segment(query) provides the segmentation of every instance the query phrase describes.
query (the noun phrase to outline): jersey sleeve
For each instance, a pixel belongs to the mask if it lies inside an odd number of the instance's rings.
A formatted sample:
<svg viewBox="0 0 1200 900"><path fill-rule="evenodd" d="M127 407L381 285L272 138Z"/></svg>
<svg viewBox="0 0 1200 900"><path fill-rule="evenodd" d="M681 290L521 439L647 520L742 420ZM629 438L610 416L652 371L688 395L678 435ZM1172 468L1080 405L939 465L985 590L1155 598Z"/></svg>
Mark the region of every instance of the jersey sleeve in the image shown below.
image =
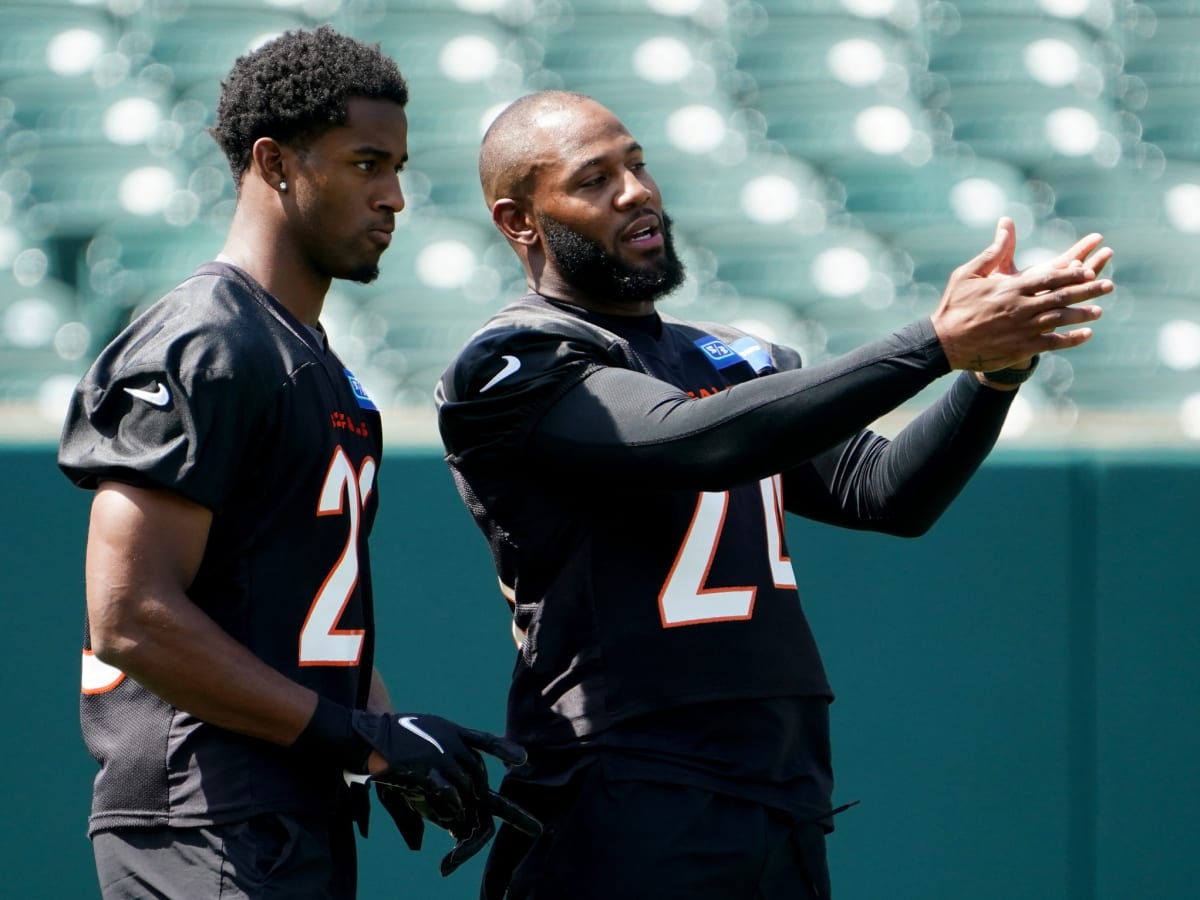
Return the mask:
<svg viewBox="0 0 1200 900"><path fill-rule="evenodd" d="M605 352L586 332L572 328L570 322L557 322L543 329L499 328L477 337L464 348L443 376L436 391L439 427L448 453L459 458L521 451L542 416L576 385L606 365Z"/></svg>
<svg viewBox="0 0 1200 900"><path fill-rule="evenodd" d="M536 438L529 447L531 461L548 469L567 466L590 477L653 486L719 491L792 468L845 441L950 370L929 320L922 320L894 334L818 366L800 368L794 356L780 352L775 364L787 367L700 398L645 374L616 367L602 368L574 386L536 423Z"/></svg>
<svg viewBox="0 0 1200 900"><path fill-rule="evenodd" d="M790 512L839 526L913 537L926 533L957 496L987 457L998 438L1016 392L997 391L980 383L972 373L961 373L947 392L890 440L868 430L784 474L785 506Z"/></svg>
<svg viewBox="0 0 1200 900"><path fill-rule="evenodd" d="M77 386L69 406L58 456L59 468L80 487L96 488L103 479L173 491L216 512L221 509L254 436L270 424L261 379L251 376L258 366L240 364L236 343L200 328L168 336L163 329L140 341L134 335L109 346Z"/></svg>

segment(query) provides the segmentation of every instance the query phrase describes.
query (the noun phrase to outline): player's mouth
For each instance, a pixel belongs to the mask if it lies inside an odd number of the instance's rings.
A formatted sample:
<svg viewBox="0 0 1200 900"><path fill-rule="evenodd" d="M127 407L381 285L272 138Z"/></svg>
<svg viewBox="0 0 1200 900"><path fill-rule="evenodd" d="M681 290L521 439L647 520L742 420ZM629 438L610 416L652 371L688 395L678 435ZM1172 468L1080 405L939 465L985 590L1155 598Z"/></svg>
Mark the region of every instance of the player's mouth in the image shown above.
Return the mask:
<svg viewBox="0 0 1200 900"><path fill-rule="evenodd" d="M395 226L385 225L370 230L369 234L373 242L385 249L389 246L392 240L392 233Z"/></svg>
<svg viewBox="0 0 1200 900"><path fill-rule="evenodd" d="M659 217L654 214L646 214L638 217L625 229L621 233L619 237L620 242L638 250L650 250L662 247L664 241Z"/></svg>

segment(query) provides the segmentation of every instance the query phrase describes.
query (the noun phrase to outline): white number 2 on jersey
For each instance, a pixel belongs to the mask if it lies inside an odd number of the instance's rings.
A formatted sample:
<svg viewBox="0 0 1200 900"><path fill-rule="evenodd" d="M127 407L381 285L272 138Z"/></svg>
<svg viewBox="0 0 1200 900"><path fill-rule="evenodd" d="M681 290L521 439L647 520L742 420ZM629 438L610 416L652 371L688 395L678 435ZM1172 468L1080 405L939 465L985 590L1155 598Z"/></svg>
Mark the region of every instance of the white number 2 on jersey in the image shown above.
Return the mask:
<svg viewBox="0 0 1200 900"><path fill-rule="evenodd" d="M749 619L752 614L756 591L753 585L718 588L706 588L708 575L722 535L729 498L729 491L701 493L690 525L674 564L659 595L660 611L663 627L672 627L718 621ZM782 588L794 588L796 584L790 560L782 554L783 510L781 500L781 475L760 481L766 532L766 550L774 584Z"/></svg>
<svg viewBox="0 0 1200 900"><path fill-rule="evenodd" d="M337 625L359 577L358 540L362 511L371 492L377 464L372 458L365 459L358 474L343 449L338 447L331 462L319 498L317 516L348 515L348 535L342 554L329 573L313 601L299 637L299 662L301 666L324 665L356 665L360 657L364 635L363 630L339 630Z"/></svg>
<svg viewBox="0 0 1200 900"><path fill-rule="evenodd" d="M359 576L358 542L361 514L373 487L376 465L373 459L365 459L358 474L342 448L338 447L331 462L318 502L317 516L348 514L349 526L345 547L313 601L299 638L299 664L303 666L320 665L343 666L356 665L360 657L364 634L362 630L338 630L337 624ZM83 650L81 687L84 694L99 694L114 689L126 677L122 671L95 658L91 650Z"/></svg>

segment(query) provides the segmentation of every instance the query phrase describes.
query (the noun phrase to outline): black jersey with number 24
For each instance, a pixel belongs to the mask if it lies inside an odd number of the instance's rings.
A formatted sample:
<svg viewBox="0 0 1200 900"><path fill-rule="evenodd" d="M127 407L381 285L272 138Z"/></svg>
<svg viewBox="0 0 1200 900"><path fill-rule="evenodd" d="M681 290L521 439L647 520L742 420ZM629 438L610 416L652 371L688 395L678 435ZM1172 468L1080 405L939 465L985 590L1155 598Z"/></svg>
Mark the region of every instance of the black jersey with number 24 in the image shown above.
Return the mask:
<svg viewBox="0 0 1200 900"><path fill-rule="evenodd" d="M473 338L442 379L439 396L442 435L459 488L490 543L500 581L514 607L514 630L520 649L509 704L509 736L532 745L559 745L604 731L634 717L702 702L777 697L829 697L830 691L812 634L802 611L784 537L779 477L708 490L682 490L588 472L575 481L547 473L524 457L524 447L542 415L570 389L604 366L640 371L700 397L773 371L798 366L796 355L727 327L689 324L665 316L646 319L647 333L631 318L619 320L564 309L532 295L507 307Z"/></svg>

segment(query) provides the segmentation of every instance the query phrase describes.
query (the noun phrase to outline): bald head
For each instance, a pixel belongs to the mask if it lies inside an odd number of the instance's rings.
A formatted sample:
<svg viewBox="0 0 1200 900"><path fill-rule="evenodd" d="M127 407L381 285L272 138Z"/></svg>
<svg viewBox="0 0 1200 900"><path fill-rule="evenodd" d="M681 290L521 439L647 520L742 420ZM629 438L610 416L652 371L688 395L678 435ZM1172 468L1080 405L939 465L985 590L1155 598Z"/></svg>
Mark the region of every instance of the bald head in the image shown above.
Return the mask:
<svg viewBox="0 0 1200 900"><path fill-rule="evenodd" d="M540 167L558 157L559 142L568 139L570 114L584 104L599 108L600 104L583 94L559 90L547 90L522 97L511 104L492 122L483 139L479 157L479 173L485 200L489 208L500 198L507 197L518 199L527 195Z"/></svg>

